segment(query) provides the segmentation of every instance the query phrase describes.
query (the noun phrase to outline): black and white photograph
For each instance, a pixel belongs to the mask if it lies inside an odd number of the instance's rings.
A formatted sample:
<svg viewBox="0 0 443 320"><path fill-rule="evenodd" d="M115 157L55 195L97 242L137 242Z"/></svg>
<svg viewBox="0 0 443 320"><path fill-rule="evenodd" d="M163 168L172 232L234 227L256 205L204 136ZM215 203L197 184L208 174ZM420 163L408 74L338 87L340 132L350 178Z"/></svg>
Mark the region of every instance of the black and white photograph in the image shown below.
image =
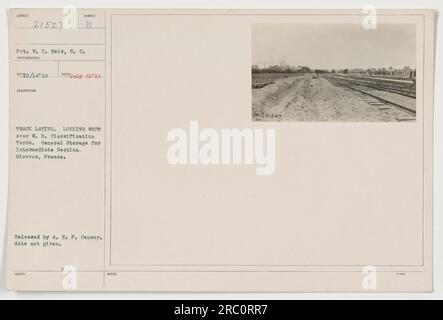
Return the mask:
<svg viewBox="0 0 443 320"><path fill-rule="evenodd" d="M251 67L252 113L252 120L256 121L361 122L410 122L416 120L416 24L379 24L374 28L366 28L361 24L354 23L332 24L293 24L256 24L252 26L252 63Z"/></svg>

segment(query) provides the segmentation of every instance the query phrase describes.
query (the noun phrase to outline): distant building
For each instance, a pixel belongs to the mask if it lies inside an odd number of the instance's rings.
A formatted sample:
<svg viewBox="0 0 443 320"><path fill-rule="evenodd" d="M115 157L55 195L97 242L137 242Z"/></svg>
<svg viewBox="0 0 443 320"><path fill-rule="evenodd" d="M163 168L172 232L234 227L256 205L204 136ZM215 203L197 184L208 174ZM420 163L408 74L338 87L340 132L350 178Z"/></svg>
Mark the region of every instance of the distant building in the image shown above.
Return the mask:
<svg viewBox="0 0 443 320"><path fill-rule="evenodd" d="M415 79L415 70L414 70L407 66L403 67L405 68L400 69L396 69L391 67L387 68L373 68L366 70L364 74L371 76L380 76L396 78L407 79Z"/></svg>
<svg viewBox="0 0 443 320"><path fill-rule="evenodd" d="M353 74L362 74L364 73L364 69L360 68L352 68L354 69L349 69L348 73Z"/></svg>

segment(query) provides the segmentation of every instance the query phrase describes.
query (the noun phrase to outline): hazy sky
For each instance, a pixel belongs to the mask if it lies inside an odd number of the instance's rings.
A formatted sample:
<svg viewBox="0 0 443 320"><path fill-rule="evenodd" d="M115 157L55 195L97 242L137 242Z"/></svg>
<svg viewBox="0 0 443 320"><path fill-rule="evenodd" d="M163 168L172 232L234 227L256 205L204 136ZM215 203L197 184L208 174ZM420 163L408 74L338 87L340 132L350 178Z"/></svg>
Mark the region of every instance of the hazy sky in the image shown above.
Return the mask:
<svg viewBox="0 0 443 320"><path fill-rule="evenodd" d="M325 68L329 69L387 67L401 68L405 66L416 67L416 33L414 24L379 24L375 30L364 30L361 24L257 24L252 26L252 64L256 64L261 67L276 64L285 64L297 66L308 66L312 68Z"/></svg>

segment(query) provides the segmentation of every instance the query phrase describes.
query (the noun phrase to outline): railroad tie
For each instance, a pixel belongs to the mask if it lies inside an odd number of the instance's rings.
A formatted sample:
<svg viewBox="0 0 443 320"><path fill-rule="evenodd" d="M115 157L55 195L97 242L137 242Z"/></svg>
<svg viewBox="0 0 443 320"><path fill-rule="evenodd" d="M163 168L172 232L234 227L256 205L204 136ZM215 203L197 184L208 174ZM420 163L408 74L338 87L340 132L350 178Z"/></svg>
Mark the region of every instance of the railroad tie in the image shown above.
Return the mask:
<svg viewBox="0 0 443 320"><path fill-rule="evenodd" d="M380 101L375 98L365 95L359 92L355 92L355 93L359 98L361 100L373 106L383 106L387 105L385 103Z"/></svg>

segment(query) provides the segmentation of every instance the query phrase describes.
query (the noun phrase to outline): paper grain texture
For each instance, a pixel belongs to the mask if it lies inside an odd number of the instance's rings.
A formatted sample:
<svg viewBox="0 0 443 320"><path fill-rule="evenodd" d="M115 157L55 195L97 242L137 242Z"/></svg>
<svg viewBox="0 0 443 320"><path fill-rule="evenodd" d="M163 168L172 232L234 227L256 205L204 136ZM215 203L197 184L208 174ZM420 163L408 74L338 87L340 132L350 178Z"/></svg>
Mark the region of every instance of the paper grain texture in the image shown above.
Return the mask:
<svg viewBox="0 0 443 320"><path fill-rule="evenodd" d="M435 14L429 10L378 10L375 21L359 10L162 10L66 9L10 9L10 19L11 114L8 222L8 287L12 290L53 291L187 291L276 292L432 292L432 185L434 30Z"/></svg>

